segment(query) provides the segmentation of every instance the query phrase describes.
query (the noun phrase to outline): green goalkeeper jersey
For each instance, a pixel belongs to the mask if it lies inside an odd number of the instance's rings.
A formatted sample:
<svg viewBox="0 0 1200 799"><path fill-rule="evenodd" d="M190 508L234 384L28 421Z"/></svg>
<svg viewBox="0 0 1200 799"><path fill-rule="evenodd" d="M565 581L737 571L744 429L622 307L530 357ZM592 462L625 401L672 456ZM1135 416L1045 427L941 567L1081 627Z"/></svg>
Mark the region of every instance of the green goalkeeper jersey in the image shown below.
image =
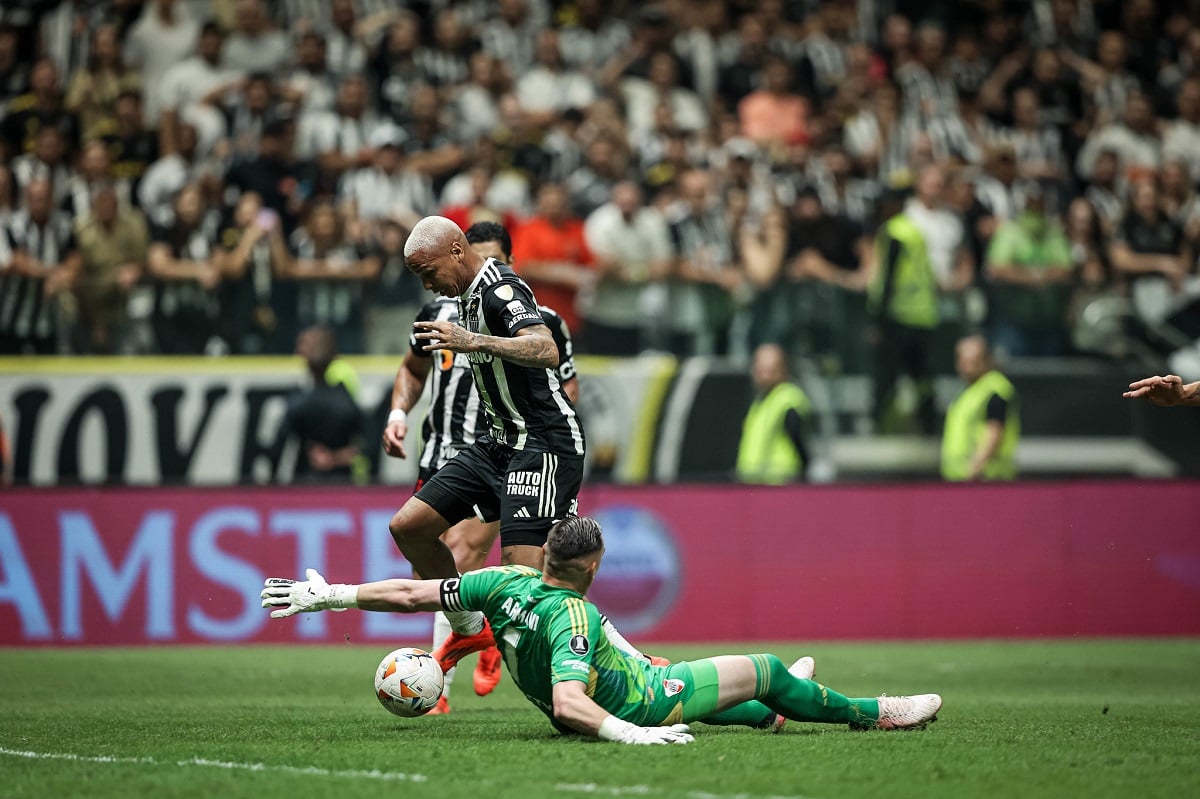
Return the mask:
<svg viewBox="0 0 1200 799"><path fill-rule="evenodd" d="M548 716L556 728L566 729L553 718L553 685L567 680L586 683L588 696L609 713L638 725L663 717L665 706L676 704L681 697L673 696L676 680L664 680L664 670L616 649L604 634L599 609L574 590L546 585L539 570L521 566L486 568L443 581L441 602L446 610L479 610L487 617L511 677L524 695ZM656 691L654 686L667 686Z"/></svg>

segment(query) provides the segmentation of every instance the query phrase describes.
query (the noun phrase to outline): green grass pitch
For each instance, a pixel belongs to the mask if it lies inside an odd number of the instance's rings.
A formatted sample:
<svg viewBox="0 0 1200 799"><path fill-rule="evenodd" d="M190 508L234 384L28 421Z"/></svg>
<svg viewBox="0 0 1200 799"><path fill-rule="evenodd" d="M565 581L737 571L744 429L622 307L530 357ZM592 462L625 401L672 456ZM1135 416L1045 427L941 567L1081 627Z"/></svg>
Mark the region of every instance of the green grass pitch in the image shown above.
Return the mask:
<svg viewBox="0 0 1200 799"><path fill-rule="evenodd" d="M1200 641L1194 640L1093 641L681 646L649 647L675 659L727 652L771 651L787 659L810 653L817 658L818 680L850 695L938 691L946 700L939 720L925 731L855 733L840 726L791 723L779 736L746 729L696 726L696 743L686 747L632 747L560 737L505 679L492 697L476 698L466 672L453 691L451 716L403 720L388 715L373 698L372 675L387 646L358 646L0 650L0 795L7 797L370 797L461 797L622 796L761 799L767 797L1169 797L1200 796Z"/></svg>

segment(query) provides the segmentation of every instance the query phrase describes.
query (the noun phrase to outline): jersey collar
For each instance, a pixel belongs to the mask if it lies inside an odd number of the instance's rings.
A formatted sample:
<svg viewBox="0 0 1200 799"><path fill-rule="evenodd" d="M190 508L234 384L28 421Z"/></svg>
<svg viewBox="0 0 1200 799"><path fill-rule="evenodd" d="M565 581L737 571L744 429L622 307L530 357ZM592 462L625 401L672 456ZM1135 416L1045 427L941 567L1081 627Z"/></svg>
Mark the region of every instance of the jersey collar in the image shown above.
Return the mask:
<svg viewBox="0 0 1200 799"><path fill-rule="evenodd" d="M484 274L495 259L493 258L487 258L484 262L466 291L459 298L465 302L472 296L482 279Z"/></svg>

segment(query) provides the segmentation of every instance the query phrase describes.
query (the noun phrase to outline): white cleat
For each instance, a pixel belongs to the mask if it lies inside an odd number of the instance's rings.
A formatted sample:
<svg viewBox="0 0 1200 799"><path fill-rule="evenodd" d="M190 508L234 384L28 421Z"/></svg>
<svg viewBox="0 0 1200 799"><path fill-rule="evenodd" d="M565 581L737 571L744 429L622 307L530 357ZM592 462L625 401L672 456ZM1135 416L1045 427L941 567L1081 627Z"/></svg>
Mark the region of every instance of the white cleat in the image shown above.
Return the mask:
<svg viewBox="0 0 1200 799"><path fill-rule="evenodd" d="M799 679L812 680L815 675L815 661L813 657L806 656L800 658L790 666L788 670L791 675Z"/></svg>
<svg viewBox="0 0 1200 799"><path fill-rule="evenodd" d="M873 726L878 729L890 730L903 729L920 729L936 719L942 703L942 698L935 693L909 696L882 696L878 697L880 716ZM872 725L864 725L868 730Z"/></svg>

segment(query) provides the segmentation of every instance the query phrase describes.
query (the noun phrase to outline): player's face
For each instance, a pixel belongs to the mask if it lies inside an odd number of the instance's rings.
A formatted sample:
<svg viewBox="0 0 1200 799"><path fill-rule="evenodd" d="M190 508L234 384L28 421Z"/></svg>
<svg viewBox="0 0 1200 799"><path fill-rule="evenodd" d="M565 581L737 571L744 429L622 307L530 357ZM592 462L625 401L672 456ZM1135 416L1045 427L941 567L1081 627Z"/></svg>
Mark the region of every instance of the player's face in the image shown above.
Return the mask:
<svg viewBox="0 0 1200 799"><path fill-rule="evenodd" d="M503 252L499 243L494 241L472 243L471 248L479 255L484 258L494 258L504 263L511 265L511 255L507 255Z"/></svg>
<svg viewBox="0 0 1200 799"><path fill-rule="evenodd" d="M453 242L449 249L438 254L416 253L407 259L406 264L408 269L419 278L426 289L440 295L450 297L458 296L467 287L459 285L464 254L460 242Z"/></svg>

